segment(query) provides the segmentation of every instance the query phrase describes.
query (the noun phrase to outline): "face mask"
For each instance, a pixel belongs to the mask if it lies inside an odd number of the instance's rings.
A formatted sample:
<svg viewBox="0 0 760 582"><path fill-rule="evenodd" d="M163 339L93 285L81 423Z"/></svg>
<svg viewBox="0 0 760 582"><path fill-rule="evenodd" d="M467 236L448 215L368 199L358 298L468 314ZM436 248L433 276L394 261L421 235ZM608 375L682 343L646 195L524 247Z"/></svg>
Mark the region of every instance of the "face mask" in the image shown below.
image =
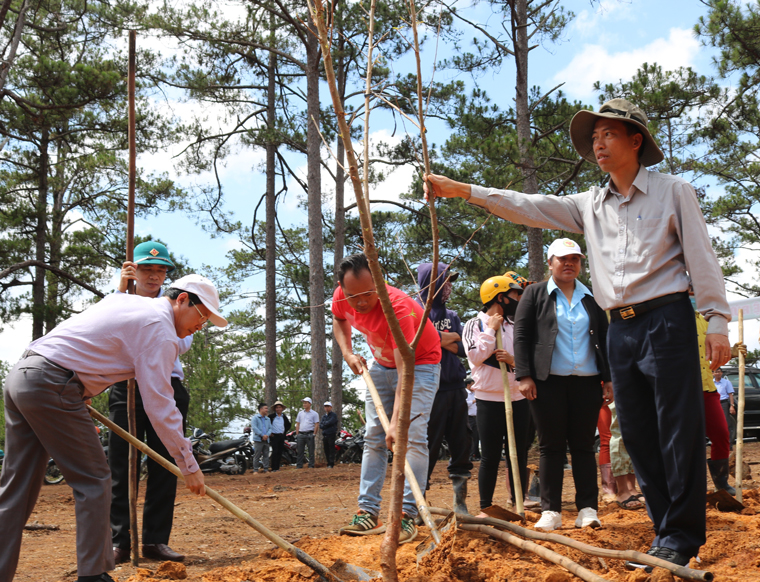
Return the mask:
<svg viewBox="0 0 760 582"><path fill-rule="evenodd" d="M507 297L505 302L503 299L498 300L500 305L501 305L503 312L505 318L513 319L518 305L518 301L511 298Z"/></svg>
<svg viewBox="0 0 760 582"><path fill-rule="evenodd" d="M452 283L447 281L442 288L440 294L441 302L446 303L450 297L452 290Z"/></svg>

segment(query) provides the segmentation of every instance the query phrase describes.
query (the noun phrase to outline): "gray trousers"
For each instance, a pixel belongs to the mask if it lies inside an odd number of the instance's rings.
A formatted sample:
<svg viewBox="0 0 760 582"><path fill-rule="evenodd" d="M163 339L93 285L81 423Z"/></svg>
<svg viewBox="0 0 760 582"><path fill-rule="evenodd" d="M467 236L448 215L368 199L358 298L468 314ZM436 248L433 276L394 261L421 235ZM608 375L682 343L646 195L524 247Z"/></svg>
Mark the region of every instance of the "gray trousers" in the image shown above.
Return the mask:
<svg viewBox="0 0 760 582"><path fill-rule="evenodd" d="M297 463L296 461L297 468L302 468L306 456L304 455L306 447L308 447L308 465L310 468L314 468L315 458L315 437L312 431L308 434L300 432L299 433L296 440L297 446Z"/></svg>
<svg viewBox="0 0 760 582"><path fill-rule="evenodd" d="M253 464L252 470L254 471L258 470L260 460L262 468L267 469L269 468L269 457L270 445L269 441L253 442L254 451Z"/></svg>
<svg viewBox="0 0 760 582"><path fill-rule="evenodd" d="M55 365L43 357L26 352L7 376L3 390L6 425L6 453L0 482L0 582L11 582L17 568L24 525L33 511L42 484L48 458L52 456L73 491L76 517L77 574L81 576L99 575L114 568L114 557L111 542L109 517L111 490L110 472L103 449L83 400L83 388L76 374Z"/></svg>

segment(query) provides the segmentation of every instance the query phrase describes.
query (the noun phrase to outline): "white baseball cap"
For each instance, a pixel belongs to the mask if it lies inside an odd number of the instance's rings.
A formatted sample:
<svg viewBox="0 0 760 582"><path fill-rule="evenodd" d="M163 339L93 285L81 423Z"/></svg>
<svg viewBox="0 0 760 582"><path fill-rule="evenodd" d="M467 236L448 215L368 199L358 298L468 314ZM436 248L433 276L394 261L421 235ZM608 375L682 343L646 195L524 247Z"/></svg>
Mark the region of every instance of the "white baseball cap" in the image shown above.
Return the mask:
<svg viewBox="0 0 760 582"><path fill-rule="evenodd" d="M307 402L311 404L312 403L312 399L310 397L306 397L302 399L303 402Z"/></svg>
<svg viewBox="0 0 760 582"><path fill-rule="evenodd" d="M173 282L169 287L194 294L199 298L201 302L210 312L209 319L213 324L219 327L223 327L227 326L228 322L219 312L219 295L213 283L207 278L197 274L189 274Z"/></svg>
<svg viewBox="0 0 760 582"><path fill-rule="evenodd" d="M547 254L549 259L550 259L554 256L560 257L574 254L578 254L583 258L585 258L579 245L573 240L566 238L563 238L554 240L549 247Z"/></svg>
<svg viewBox="0 0 760 582"><path fill-rule="evenodd" d="M328 406L332 407L332 405L330 401L326 401L324 404L324 406Z"/></svg>

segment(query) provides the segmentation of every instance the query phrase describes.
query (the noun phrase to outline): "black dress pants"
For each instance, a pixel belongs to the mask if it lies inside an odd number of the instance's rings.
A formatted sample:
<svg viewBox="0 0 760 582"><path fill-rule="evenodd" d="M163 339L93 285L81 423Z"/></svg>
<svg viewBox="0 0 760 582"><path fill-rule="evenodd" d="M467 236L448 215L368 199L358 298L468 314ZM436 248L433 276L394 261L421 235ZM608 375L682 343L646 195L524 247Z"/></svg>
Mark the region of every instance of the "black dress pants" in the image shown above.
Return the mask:
<svg viewBox="0 0 760 582"><path fill-rule="evenodd" d="M495 489L502 452L507 441L507 435L505 406L503 402L487 401L477 399L477 422L481 440L481 461L478 477L478 483L481 509L491 506ZM519 473L523 493L527 493L527 437L530 414L527 400L512 401L514 431ZM507 464L513 504L514 502L514 482L513 471L507 446Z"/></svg>
<svg viewBox="0 0 760 582"><path fill-rule="evenodd" d="M460 475L469 477L473 466L470 460L471 434L468 419L468 406L466 400L466 389L462 388L457 390L438 391L435 397L428 425L428 438L429 460L427 487L429 488L430 478L436 464L444 436L449 446L450 458L448 466L449 475Z"/></svg>
<svg viewBox="0 0 760 582"><path fill-rule="evenodd" d="M270 436L271 453L270 458L270 467L272 471L276 471L280 469L285 439L285 433L272 433Z"/></svg>
<svg viewBox="0 0 760 582"><path fill-rule="evenodd" d="M168 544L172 528L174 507L178 478L148 457L148 474L143 515L141 544ZM129 469L129 446L127 442L111 432L109 436L109 462L112 478L111 524L113 546L125 549L130 548L128 487ZM144 410L139 389L136 385L135 407L137 430L137 437L162 456L173 462L174 461L152 426ZM128 431L127 406L127 381L111 386L109 397L110 419L124 429ZM178 378L172 377L172 385L176 404L186 422L189 404L189 394Z"/></svg>
<svg viewBox="0 0 760 582"><path fill-rule="evenodd" d="M685 298L627 320L613 320L608 331L608 349L617 411L622 437L632 461L656 534L652 545L666 547L688 556L695 556L706 540L706 510L705 418L695 317L690 301Z"/></svg>
<svg viewBox="0 0 760 582"><path fill-rule="evenodd" d="M335 447L336 433L330 434L323 434L323 445L326 459L327 467L333 467L335 462L335 457L336 451Z"/></svg>
<svg viewBox="0 0 760 582"><path fill-rule="evenodd" d="M540 451L539 476L541 487L541 507L543 511L561 512L563 479L567 444L570 448L573 477L576 489L575 503L578 510L589 507L598 510L597 466L594 448L595 432L602 401L601 376L558 376L550 375L546 381L536 381L537 398L528 402L538 434Z"/></svg>

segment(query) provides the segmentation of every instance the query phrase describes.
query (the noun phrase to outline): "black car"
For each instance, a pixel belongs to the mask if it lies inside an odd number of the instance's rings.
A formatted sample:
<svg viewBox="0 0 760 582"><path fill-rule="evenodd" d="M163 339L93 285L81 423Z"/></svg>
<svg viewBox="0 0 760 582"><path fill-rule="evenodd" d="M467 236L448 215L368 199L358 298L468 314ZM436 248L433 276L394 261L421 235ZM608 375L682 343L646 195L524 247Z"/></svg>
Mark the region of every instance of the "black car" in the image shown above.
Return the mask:
<svg viewBox="0 0 760 582"><path fill-rule="evenodd" d="M744 435L760 437L760 368L752 367L745 367L745 399L744 422ZM723 367L723 377L728 379L733 385L737 411L738 411L739 372L737 367Z"/></svg>

